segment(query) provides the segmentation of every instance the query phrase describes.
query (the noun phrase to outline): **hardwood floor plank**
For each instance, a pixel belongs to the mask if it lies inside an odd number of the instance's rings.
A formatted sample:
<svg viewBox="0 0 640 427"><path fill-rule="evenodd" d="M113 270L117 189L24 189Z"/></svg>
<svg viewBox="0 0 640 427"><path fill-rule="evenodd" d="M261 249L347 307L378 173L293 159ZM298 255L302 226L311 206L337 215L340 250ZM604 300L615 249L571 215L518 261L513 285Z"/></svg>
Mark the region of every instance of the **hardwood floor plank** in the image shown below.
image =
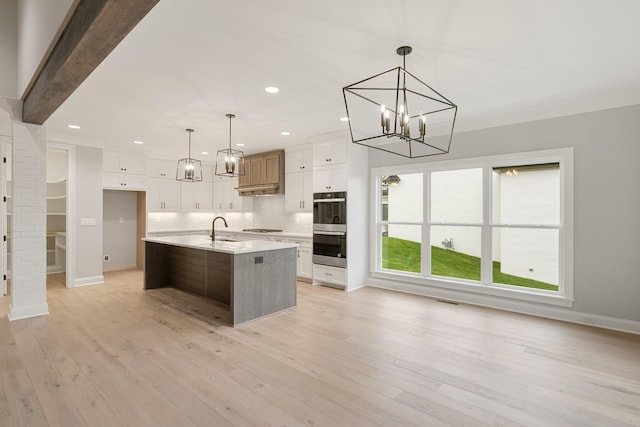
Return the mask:
<svg viewBox="0 0 640 427"><path fill-rule="evenodd" d="M640 340L638 336L461 304L444 304L433 299L367 287L350 293L299 282L297 307L234 328L229 326L229 306L171 288L143 290L144 275L140 269L105 273L106 283L66 290L63 275L49 275L48 290L49 316L7 322L8 299L0 299L0 425L87 426L174 426L450 426L640 426Z"/></svg>

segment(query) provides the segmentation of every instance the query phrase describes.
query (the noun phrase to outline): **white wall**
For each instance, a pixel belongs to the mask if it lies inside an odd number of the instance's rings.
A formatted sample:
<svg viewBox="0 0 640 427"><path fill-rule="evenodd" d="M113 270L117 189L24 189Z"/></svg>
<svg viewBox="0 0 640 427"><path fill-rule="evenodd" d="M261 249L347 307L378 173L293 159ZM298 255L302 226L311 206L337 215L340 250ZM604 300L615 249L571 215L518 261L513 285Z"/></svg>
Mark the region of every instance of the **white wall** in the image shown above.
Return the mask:
<svg viewBox="0 0 640 427"><path fill-rule="evenodd" d="M18 0L17 16L18 30L17 45L17 89L18 97L22 97L34 74L39 67L44 56L57 38L62 23L66 21L67 15L75 0Z"/></svg>
<svg viewBox="0 0 640 427"><path fill-rule="evenodd" d="M78 286L103 282L102 267L103 237L102 233L103 223L102 157L102 149L80 146L76 146L75 155L75 182L69 182L74 187L75 205L73 216L75 224L72 224L74 237L73 245L75 254L75 278L73 286ZM95 225L81 225L82 219L91 221L95 220Z"/></svg>
<svg viewBox="0 0 640 427"><path fill-rule="evenodd" d="M567 147L574 147L574 291L575 303L571 309L556 308L554 312L557 317L572 318L570 312L581 313L574 318L582 320L584 314L609 318L640 322L640 281L636 268L640 246L640 169L637 164L640 156L640 105L626 107L455 134L449 155L435 156L427 161L457 159ZM369 158L371 168L398 164L423 163L425 159L406 159L370 149ZM440 290L427 286L417 287L398 282L398 288L433 295ZM521 303L518 311L550 313L548 307L533 303ZM491 297L485 304L499 307L515 306L506 299ZM451 291L449 296L469 301L469 294Z"/></svg>
<svg viewBox="0 0 640 427"><path fill-rule="evenodd" d="M129 191L103 190L103 241L104 255L109 255L110 261L103 261L103 269L131 268L136 266L137 224L137 192Z"/></svg>
<svg viewBox="0 0 640 427"><path fill-rule="evenodd" d="M4 96L18 99L17 80L17 4L17 0L0 0L0 96Z"/></svg>
<svg viewBox="0 0 640 427"><path fill-rule="evenodd" d="M58 181L62 179L67 179L67 150L49 148L47 151L47 182L54 182Z"/></svg>

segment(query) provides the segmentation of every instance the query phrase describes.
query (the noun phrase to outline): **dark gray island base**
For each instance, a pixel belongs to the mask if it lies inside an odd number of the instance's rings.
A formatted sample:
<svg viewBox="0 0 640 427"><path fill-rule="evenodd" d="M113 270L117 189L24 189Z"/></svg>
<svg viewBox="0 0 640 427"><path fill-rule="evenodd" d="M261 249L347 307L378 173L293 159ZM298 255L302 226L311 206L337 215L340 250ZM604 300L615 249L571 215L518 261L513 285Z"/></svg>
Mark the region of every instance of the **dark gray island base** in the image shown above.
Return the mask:
<svg viewBox="0 0 640 427"><path fill-rule="evenodd" d="M273 242L211 242L199 236L176 236L170 237L145 239L144 289L172 287L200 295L229 306L232 324L236 325L296 306L296 257L297 251L295 245Z"/></svg>

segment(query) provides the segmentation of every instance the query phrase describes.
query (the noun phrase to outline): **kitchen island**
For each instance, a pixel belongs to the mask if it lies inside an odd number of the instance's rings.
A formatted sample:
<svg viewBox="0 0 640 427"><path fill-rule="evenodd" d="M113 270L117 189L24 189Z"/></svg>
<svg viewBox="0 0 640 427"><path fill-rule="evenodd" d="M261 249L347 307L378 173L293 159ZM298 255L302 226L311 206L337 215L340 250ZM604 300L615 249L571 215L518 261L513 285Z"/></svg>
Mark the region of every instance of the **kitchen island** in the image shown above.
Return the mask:
<svg viewBox="0 0 640 427"><path fill-rule="evenodd" d="M262 241L257 240L237 242L227 241L212 241L206 236L187 235L183 236L151 237L144 239L145 245L144 289L172 287L197 294L229 306L231 323L235 325L296 306L296 245L289 243Z"/></svg>

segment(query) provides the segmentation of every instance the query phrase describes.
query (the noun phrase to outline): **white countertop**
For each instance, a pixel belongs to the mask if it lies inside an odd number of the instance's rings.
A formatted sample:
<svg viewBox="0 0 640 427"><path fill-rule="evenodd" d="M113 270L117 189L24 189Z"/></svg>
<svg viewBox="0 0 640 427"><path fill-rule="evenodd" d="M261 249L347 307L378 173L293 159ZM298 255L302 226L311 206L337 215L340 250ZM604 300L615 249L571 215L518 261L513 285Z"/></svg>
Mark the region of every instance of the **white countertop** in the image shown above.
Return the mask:
<svg viewBox="0 0 640 427"><path fill-rule="evenodd" d="M182 235L178 236L154 237L149 237L142 239L145 241L184 247L225 253L236 254L248 253L298 247L298 245L291 243L256 240L234 242L224 241L211 241L209 237L200 235Z"/></svg>
<svg viewBox="0 0 640 427"><path fill-rule="evenodd" d="M294 239L312 239L312 233L305 233L285 231L279 232L272 232L264 233L244 231L241 229L228 228L222 227L219 223L215 233L236 233L249 236L274 237L280 237ZM165 230L151 230L147 232L151 236L155 234L180 233L196 233L200 232L204 234L209 234L211 230L209 229L169 229Z"/></svg>

